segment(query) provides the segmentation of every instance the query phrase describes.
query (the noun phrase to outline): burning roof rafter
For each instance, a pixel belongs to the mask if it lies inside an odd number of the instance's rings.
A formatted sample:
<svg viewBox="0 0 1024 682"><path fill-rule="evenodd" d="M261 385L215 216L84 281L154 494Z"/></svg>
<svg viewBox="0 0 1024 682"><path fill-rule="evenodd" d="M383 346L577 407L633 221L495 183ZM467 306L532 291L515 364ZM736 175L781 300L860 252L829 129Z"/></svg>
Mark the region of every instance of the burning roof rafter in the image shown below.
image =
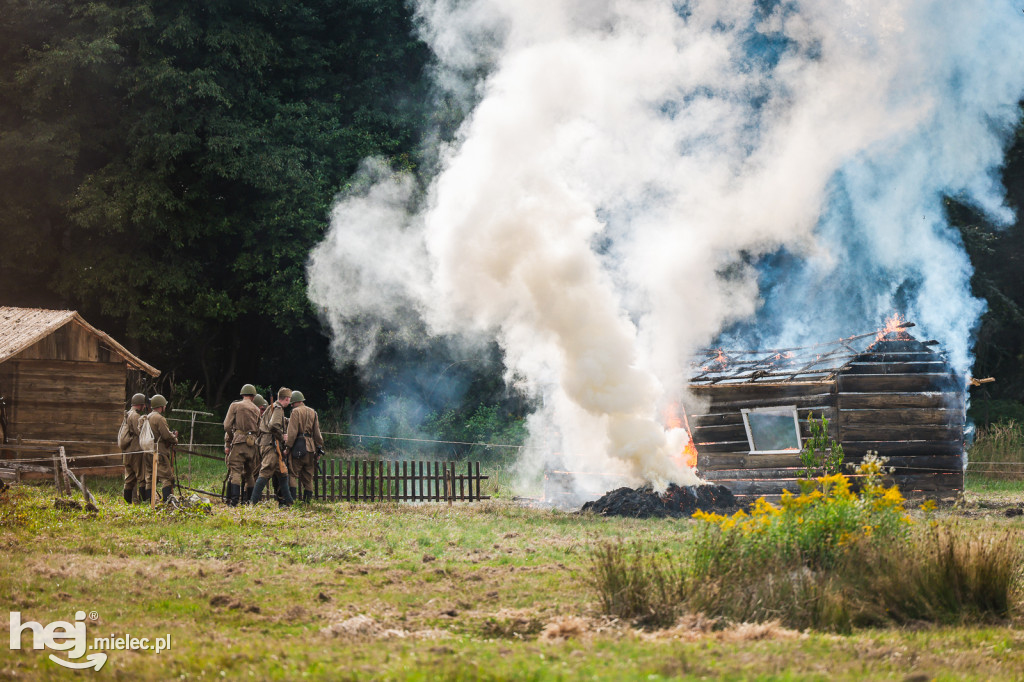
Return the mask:
<svg viewBox="0 0 1024 682"><path fill-rule="evenodd" d="M911 341L922 346L936 345L935 341L920 342L905 331L916 324L900 320L890 321L884 329L814 345L768 350L727 350L720 348L702 350L692 364L694 371L690 383L699 384L777 382L807 381L812 382L829 381L858 356L868 351L880 341Z"/></svg>

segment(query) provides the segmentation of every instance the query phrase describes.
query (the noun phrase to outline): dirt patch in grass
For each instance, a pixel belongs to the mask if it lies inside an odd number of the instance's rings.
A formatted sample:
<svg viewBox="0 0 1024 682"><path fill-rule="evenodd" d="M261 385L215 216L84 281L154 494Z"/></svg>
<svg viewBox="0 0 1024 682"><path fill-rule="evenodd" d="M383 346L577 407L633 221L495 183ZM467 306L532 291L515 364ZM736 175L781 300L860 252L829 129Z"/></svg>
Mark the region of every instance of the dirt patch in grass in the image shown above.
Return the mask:
<svg viewBox="0 0 1024 682"><path fill-rule="evenodd" d="M417 630L405 629L386 622L382 622L365 614L359 614L352 616L340 612L327 626L321 628L319 632L323 637L331 639L339 639L351 642L363 642L371 640L396 639L440 640L452 637L451 633L445 630L434 628L428 628Z"/></svg>

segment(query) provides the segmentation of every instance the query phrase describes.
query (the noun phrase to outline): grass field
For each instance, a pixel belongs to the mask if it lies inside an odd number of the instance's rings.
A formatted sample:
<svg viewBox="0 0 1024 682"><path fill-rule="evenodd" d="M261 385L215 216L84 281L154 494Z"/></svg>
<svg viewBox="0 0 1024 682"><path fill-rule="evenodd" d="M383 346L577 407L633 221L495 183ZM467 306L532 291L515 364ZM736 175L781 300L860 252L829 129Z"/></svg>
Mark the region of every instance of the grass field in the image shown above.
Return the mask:
<svg viewBox="0 0 1024 682"><path fill-rule="evenodd" d="M88 636L172 637L167 651L111 651L101 672L71 672L49 661L42 650L0 648L0 679L65 679L72 675L131 680L202 679L452 680L871 679L913 680L1020 679L1024 668L1024 632L1018 619L981 626L921 626L857 631L847 635L787 630L781 626L712 622L690 614L666 629L648 630L600 614L598 597L587 583L589 548L609 538L657 542L671 553L685 552L695 521L610 519L520 506L508 500L453 505L321 504L281 511L271 506L229 509L216 503L212 514L156 512L123 504L115 483L96 483L100 513L54 510L52 487L19 486L0 503L0 543L4 557L0 591L11 610L39 623L73 619L76 609L97 615L86 621ZM1007 517L1004 511L1024 499L1024 483L987 485L975 480L963 506L937 512L978 530L1011 529L1024 539L1024 516Z"/></svg>

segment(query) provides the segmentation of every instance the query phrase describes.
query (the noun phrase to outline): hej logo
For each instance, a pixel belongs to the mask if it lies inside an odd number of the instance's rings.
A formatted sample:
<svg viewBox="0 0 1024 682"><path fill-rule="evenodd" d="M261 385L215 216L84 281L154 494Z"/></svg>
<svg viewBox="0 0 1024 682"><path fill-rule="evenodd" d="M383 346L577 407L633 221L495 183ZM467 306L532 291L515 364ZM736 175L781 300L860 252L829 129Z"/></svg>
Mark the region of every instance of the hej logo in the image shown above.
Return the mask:
<svg viewBox="0 0 1024 682"><path fill-rule="evenodd" d="M10 612L10 649L19 651L22 647L22 634L27 630L32 632L32 649L51 649L57 651L66 651L69 659L80 659L85 653L88 647L85 620L86 614L83 610L75 613L75 622L56 621L44 626L40 623L32 621L22 622L20 612ZM107 660L107 653L92 653L85 657L85 661L66 660L50 653L49 657L54 663L69 668L76 669L95 668L98 672Z"/></svg>

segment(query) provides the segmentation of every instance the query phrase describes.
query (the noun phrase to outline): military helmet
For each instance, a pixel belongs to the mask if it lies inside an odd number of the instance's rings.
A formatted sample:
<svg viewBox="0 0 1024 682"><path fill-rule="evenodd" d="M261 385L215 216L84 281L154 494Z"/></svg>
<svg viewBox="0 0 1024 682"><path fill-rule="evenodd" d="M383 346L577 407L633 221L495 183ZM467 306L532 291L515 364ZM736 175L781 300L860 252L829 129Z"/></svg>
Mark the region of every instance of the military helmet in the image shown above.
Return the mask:
<svg viewBox="0 0 1024 682"><path fill-rule="evenodd" d="M245 384L240 391L240 395L245 396L254 396L258 393L254 385L250 384Z"/></svg>
<svg viewBox="0 0 1024 682"><path fill-rule="evenodd" d="M167 405L167 400L161 394L156 394L150 399L150 403L151 407L155 408L164 407Z"/></svg>
<svg viewBox="0 0 1024 682"><path fill-rule="evenodd" d="M291 393L291 402L294 403L304 402L304 394L300 391L296 390Z"/></svg>
<svg viewBox="0 0 1024 682"><path fill-rule="evenodd" d="M256 394L252 402L258 407L264 407L268 404L261 394Z"/></svg>
<svg viewBox="0 0 1024 682"><path fill-rule="evenodd" d="M146 401L145 395L141 393L137 393L132 396L131 401L131 406L141 405L145 405Z"/></svg>

